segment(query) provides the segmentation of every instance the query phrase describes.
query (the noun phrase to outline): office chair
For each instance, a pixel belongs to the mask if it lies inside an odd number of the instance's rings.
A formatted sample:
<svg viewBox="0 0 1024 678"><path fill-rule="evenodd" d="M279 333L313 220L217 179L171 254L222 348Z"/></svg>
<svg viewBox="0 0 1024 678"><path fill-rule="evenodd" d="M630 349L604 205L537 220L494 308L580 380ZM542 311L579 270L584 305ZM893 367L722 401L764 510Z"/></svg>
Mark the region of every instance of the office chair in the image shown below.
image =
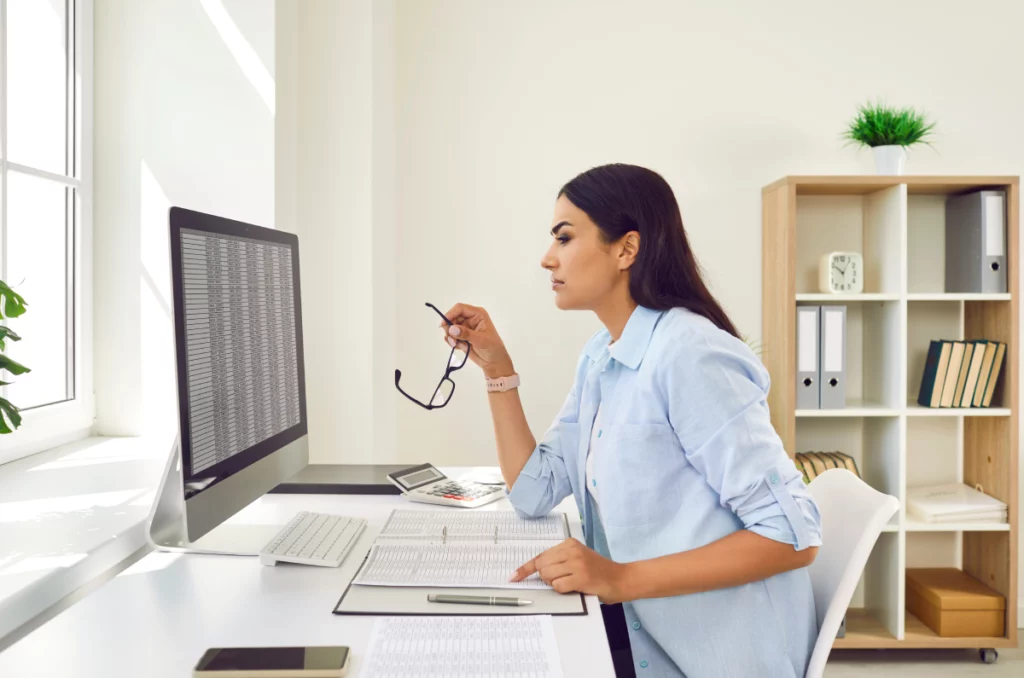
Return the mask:
<svg viewBox="0 0 1024 678"><path fill-rule="evenodd" d="M822 545L809 569L817 615L819 632L806 673L806 678L820 678L842 621L868 558L882 530L899 508L899 501L895 498L875 490L848 469L829 469L812 480L808 487L819 509L822 526Z"/></svg>

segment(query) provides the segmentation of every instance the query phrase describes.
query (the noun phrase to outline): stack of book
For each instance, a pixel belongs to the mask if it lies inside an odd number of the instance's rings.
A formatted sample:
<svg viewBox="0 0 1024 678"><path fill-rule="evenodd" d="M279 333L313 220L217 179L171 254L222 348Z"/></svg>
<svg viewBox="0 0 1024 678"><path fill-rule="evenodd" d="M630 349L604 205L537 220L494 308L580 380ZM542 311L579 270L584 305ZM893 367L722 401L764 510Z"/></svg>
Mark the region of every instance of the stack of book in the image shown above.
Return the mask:
<svg viewBox="0 0 1024 678"><path fill-rule="evenodd" d="M795 455L794 462L797 467L803 474L805 483L809 483L817 476L832 468L845 468L859 476L859 471L855 461L849 454L837 452L811 452L799 453Z"/></svg>
<svg viewBox="0 0 1024 678"><path fill-rule="evenodd" d="M911 487L907 489L907 513L922 522L935 523L968 522L1007 523L1007 504L962 483L952 483L932 486Z"/></svg>
<svg viewBox="0 0 1024 678"><path fill-rule="evenodd" d="M1000 375L1007 346L1004 342L981 340L931 340L927 356L917 402L924 407L936 408L959 407L989 407Z"/></svg>

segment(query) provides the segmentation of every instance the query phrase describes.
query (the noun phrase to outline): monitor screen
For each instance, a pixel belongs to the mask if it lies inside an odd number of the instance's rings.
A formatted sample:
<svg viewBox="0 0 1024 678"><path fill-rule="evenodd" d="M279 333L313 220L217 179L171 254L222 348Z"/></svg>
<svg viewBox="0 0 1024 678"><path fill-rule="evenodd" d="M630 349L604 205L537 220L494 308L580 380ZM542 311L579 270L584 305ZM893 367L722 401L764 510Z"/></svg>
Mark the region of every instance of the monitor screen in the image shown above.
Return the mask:
<svg viewBox="0 0 1024 678"><path fill-rule="evenodd" d="M171 225L180 426L187 496L203 490L306 434L306 422L297 241L295 235L172 207Z"/></svg>

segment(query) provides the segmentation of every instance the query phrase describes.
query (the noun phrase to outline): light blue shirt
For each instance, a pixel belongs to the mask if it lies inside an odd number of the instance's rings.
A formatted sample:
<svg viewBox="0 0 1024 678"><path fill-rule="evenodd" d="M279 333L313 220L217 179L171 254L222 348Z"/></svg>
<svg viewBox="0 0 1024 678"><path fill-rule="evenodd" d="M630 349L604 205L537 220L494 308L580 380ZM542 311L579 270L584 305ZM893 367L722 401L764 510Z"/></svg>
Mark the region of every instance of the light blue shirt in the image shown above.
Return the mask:
<svg viewBox="0 0 1024 678"><path fill-rule="evenodd" d="M801 549L820 545L820 515L802 479L771 424L767 404L769 374L747 345L699 315L682 308L661 312L637 306L618 341L612 344L607 329L594 334L580 356L572 388L561 410L510 489L509 500L522 517L543 517L571 493L582 516L587 545L619 563L643 560L694 549L744 529ZM681 596L637 600L623 604L637 676L803 677L818 632L809 573L803 568L741 586ZM593 476L600 493L599 516L586 490L586 457L598 404L601 408L601 430L597 431Z"/></svg>

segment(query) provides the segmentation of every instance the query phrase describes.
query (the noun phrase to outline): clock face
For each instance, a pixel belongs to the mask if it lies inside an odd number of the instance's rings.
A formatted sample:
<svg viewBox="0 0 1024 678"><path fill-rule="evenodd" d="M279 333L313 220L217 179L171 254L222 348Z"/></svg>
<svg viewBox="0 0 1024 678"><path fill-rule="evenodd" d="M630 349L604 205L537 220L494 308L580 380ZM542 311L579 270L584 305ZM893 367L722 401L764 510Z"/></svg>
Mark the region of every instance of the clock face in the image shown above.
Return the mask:
<svg viewBox="0 0 1024 678"><path fill-rule="evenodd" d="M858 263L858 258L844 254L836 254L831 260L830 280L832 289L837 292L854 291L858 290L862 281Z"/></svg>

